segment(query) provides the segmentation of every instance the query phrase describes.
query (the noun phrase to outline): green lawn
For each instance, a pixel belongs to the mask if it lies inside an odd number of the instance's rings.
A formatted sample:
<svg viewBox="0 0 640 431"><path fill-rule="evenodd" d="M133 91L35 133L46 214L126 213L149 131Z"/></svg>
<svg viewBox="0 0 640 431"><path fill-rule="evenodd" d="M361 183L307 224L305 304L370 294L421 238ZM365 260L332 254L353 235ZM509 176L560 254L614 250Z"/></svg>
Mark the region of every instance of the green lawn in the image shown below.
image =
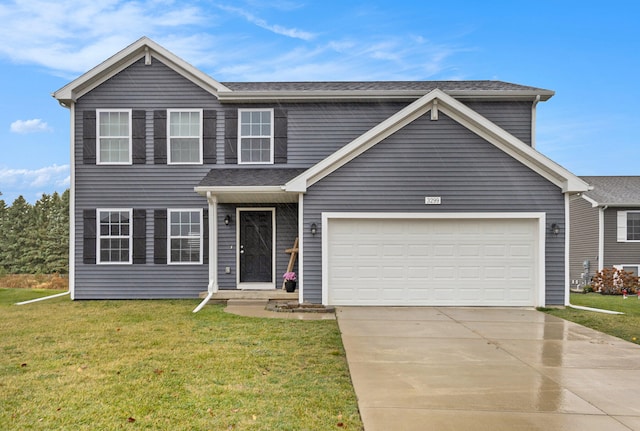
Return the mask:
<svg viewBox="0 0 640 431"><path fill-rule="evenodd" d="M634 295L624 300L622 296L602 295L597 293L579 294L571 293L571 304L607 310L624 312L624 315L613 315L573 309L568 307L564 309L543 309L545 312L580 324L640 345L640 300Z"/></svg>
<svg viewBox="0 0 640 431"><path fill-rule="evenodd" d="M191 312L199 302L192 300L140 301L72 301L65 297L19 306L15 302L59 292L0 288L0 429L33 430L297 430L363 429L336 321L307 321L249 318L226 314L220 305L209 305L196 315Z"/></svg>

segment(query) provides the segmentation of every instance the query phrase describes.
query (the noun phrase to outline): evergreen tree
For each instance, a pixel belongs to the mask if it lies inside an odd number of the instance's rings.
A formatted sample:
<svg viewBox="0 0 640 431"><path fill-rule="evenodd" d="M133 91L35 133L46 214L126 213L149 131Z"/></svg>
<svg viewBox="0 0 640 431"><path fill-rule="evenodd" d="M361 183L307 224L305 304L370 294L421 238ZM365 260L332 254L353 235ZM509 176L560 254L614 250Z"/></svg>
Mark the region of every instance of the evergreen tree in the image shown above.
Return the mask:
<svg viewBox="0 0 640 431"><path fill-rule="evenodd" d="M56 192L51 195L45 194L34 205L30 205L21 195L16 199L11 206L7 207L4 200L0 200L0 274L7 273L21 274L54 273L68 274L69 214L69 189L60 195Z"/></svg>

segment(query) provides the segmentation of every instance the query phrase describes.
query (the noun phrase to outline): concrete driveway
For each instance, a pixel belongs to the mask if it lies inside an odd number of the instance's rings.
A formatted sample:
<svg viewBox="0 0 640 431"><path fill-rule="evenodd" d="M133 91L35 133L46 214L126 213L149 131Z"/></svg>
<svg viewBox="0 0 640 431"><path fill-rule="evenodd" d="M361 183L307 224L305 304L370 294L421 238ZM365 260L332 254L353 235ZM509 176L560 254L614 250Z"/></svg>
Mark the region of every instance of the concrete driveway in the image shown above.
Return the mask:
<svg viewBox="0 0 640 431"><path fill-rule="evenodd" d="M339 307L336 312L359 405L366 431L391 430L472 430L476 431L563 430L640 430L640 346L621 340L531 309L396 307Z"/></svg>

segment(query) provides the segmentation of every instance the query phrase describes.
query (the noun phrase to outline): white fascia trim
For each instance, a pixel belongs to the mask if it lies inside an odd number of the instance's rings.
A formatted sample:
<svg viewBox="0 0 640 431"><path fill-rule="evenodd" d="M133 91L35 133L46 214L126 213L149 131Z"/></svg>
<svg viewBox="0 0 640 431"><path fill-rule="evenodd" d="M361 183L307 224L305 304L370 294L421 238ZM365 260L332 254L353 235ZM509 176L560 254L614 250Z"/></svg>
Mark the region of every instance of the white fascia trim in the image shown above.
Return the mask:
<svg viewBox="0 0 640 431"><path fill-rule="evenodd" d="M152 56L161 61L170 68L216 96L218 91L231 92L228 88L189 64L147 37L143 37L117 53L52 94L54 98L64 102L76 101L80 97L115 75L141 58L145 58L146 62Z"/></svg>
<svg viewBox="0 0 640 431"><path fill-rule="evenodd" d="M328 305L328 294L329 288L328 284L329 264L328 254L329 220L334 219L430 219L434 220L441 219L528 219L537 220L538 226L538 256L537 290L535 298L535 307L546 305L546 268L545 264L546 258L545 254L546 250L546 214L542 212L494 212L446 213L404 213L382 212L378 213L364 212L322 212L322 249L321 257L322 279L322 305Z"/></svg>
<svg viewBox="0 0 640 431"><path fill-rule="evenodd" d="M209 192L215 194L224 194L243 193L256 194L267 193L271 194L275 193L282 194L290 194L283 190L281 186L217 186L213 187L205 186L197 186L193 188L195 192L201 195L205 195Z"/></svg>
<svg viewBox="0 0 640 431"><path fill-rule="evenodd" d="M581 194L581 197L592 205L592 207L598 207L600 204L598 202L591 198L583 194Z"/></svg>

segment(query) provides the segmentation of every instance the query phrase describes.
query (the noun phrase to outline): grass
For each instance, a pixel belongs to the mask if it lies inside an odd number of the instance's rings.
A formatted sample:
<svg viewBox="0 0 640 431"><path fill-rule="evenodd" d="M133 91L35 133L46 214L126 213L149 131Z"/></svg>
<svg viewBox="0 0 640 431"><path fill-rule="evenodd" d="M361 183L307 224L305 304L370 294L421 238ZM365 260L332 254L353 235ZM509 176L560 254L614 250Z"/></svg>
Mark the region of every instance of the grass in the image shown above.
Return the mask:
<svg viewBox="0 0 640 431"><path fill-rule="evenodd" d="M624 315L613 315L587 311L578 310L570 308L558 309L544 308L542 311L580 324L625 340L640 344L640 300L634 295L624 300L622 296L608 295L602 295L598 293L580 294L571 293L571 304L614 311L619 311L625 313Z"/></svg>
<svg viewBox="0 0 640 431"><path fill-rule="evenodd" d="M72 301L65 297L19 306L13 303L58 292L0 288L0 429L45 430L318 430L344 429L361 430L362 426L336 321L307 321L248 318L225 313L221 305L209 305L195 315L191 312L198 302L189 300L143 301Z"/></svg>

